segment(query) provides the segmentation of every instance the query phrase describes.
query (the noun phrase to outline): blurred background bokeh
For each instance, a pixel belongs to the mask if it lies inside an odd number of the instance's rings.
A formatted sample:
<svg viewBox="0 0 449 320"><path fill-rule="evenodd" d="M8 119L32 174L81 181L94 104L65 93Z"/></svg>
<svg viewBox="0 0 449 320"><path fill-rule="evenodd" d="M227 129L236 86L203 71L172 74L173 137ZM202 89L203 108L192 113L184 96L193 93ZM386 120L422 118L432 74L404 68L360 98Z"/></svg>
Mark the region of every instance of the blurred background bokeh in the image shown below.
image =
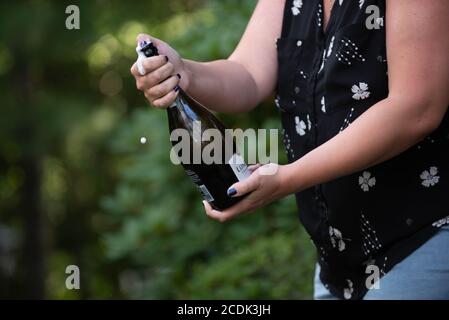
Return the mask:
<svg viewBox="0 0 449 320"><path fill-rule="evenodd" d="M306 299L311 297L315 254L308 236L298 222L294 198L290 197L229 223L220 224L205 217L199 194L180 166L173 166L169 159L170 144L165 112L151 109L141 93L137 91L129 69L135 59L135 36L142 31L168 41L183 57L203 61L227 57L236 45L255 6L256 0L230 0L54 1L0 1L0 298L94 299L112 298L175 299L246 299ZM274 102L270 99L248 115L219 116L229 127L250 128L281 128ZM78 4L81 14L81 30L67 30L65 9L68 4ZM71 264L79 266L81 273L81 290L67 290L65 268ZM286 163L283 147L280 142L280 163ZM141 144L140 137L148 138L147 144Z"/></svg>

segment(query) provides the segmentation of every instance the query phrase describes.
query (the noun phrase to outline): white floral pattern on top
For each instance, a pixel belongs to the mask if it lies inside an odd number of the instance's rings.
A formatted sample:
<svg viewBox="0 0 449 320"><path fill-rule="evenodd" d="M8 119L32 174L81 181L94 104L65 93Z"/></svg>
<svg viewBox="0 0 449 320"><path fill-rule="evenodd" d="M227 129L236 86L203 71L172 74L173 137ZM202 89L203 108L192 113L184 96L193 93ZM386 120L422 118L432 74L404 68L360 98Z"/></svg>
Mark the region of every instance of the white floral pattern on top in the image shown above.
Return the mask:
<svg viewBox="0 0 449 320"><path fill-rule="evenodd" d="M342 233L338 229L334 228L331 226L329 226L329 234L330 238L333 248L338 248L338 251L342 251L345 250L346 246L346 245L343 239Z"/></svg>
<svg viewBox="0 0 449 320"><path fill-rule="evenodd" d="M364 171L362 175L363 176L359 176L359 184L362 189L364 192L368 192L370 188L374 187L374 186L376 183L376 179L375 177L371 177L371 173L367 171Z"/></svg>
<svg viewBox="0 0 449 320"><path fill-rule="evenodd" d="M312 126L312 125L309 115L307 115L308 130L310 130Z"/></svg>
<svg viewBox="0 0 449 320"><path fill-rule="evenodd" d="M321 3L318 4L317 19L317 23L318 27L321 27L322 25L323 14L322 5Z"/></svg>
<svg viewBox="0 0 449 320"><path fill-rule="evenodd" d="M312 125L309 115L307 115L307 123L303 120L301 120L297 115L295 118L295 124L296 132L299 134L297 135L304 136L307 132L307 130L310 130Z"/></svg>
<svg viewBox="0 0 449 320"><path fill-rule="evenodd" d="M433 227L439 228L445 225L449 224L449 216L446 217L441 219L437 221L432 224Z"/></svg>
<svg viewBox="0 0 449 320"><path fill-rule="evenodd" d="M289 156L293 159L295 156L294 151L291 140L288 134L285 130L286 129L282 129L283 141L287 155L288 156Z"/></svg>
<svg viewBox="0 0 449 320"><path fill-rule="evenodd" d="M354 84L351 88L351 90L353 94L352 98L356 100L363 100L369 97L370 96L370 92L367 90L369 89L368 84L367 84L363 82L359 82L359 85Z"/></svg>
<svg viewBox="0 0 449 320"><path fill-rule="evenodd" d="M321 109L323 113L326 113L326 107L325 98L324 95L321 99Z"/></svg>
<svg viewBox="0 0 449 320"><path fill-rule="evenodd" d="M301 0L294 0L293 2L293 6L291 7L292 13L295 17L296 16L299 14L300 14L300 9L301 9L303 5L303 1Z"/></svg>
<svg viewBox="0 0 449 320"><path fill-rule="evenodd" d="M380 26L381 27L385 26L384 25L384 18L382 17L378 17L380 18L376 18L376 25Z"/></svg>
<svg viewBox="0 0 449 320"><path fill-rule="evenodd" d="M322 62L318 71L319 74L324 68L326 61L326 50L324 50L323 53Z"/></svg>
<svg viewBox="0 0 449 320"><path fill-rule="evenodd" d="M366 62L366 58L360 53L361 49L355 41L350 39L344 36L340 41L335 56L339 62L347 66L351 66L353 64L358 63L362 63Z"/></svg>
<svg viewBox="0 0 449 320"><path fill-rule="evenodd" d="M298 116L295 117L296 131L300 136L304 136L306 134L306 130L307 128L306 123L302 120L300 120Z"/></svg>
<svg viewBox="0 0 449 320"><path fill-rule="evenodd" d="M362 249L365 256L369 256L378 252L382 247L382 245L377 237L377 233L374 227L365 215L361 212L360 225L362 240Z"/></svg>
<svg viewBox="0 0 449 320"><path fill-rule="evenodd" d="M428 187L426 188L436 185L439 181L440 177L436 174L438 174L438 169L436 166L432 166L429 170L425 170L420 174L420 178L423 180L421 184L425 187Z"/></svg>
<svg viewBox="0 0 449 320"><path fill-rule="evenodd" d="M347 300L352 298L352 294L354 291L353 286L353 282L351 280L347 279L346 280L348 287L346 288L344 288L344 298L347 299Z"/></svg>
<svg viewBox="0 0 449 320"><path fill-rule="evenodd" d="M279 96L276 96L275 101L274 99L275 104L278 109L281 109L280 104L280 100Z"/></svg>
<svg viewBox="0 0 449 320"><path fill-rule="evenodd" d="M332 53L334 44L335 37L334 35L331 39L328 50L327 51L327 57L330 57Z"/></svg>

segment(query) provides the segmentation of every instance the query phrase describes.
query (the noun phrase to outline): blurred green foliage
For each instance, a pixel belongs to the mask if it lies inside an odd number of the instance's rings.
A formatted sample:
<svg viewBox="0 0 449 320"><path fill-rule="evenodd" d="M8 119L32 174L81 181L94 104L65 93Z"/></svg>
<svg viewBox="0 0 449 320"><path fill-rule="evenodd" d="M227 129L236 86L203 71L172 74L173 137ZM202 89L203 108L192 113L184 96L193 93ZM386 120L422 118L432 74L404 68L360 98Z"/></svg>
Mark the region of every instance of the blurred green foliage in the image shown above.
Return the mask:
<svg viewBox="0 0 449 320"><path fill-rule="evenodd" d="M288 197L256 212L225 224L220 224L205 217L199 195L180 167L169 162L170 145L165 112L152 110L137 90L129 69L135 59L135 35L140 32L147 32L168 42L186 58L203 61L223 58L229 55L238 42L255 5L255 1L222 0L152 1L44 1L0 2L0 90L1 98L0 135L0 297L44 297L62 299L93 298L178 298L235 299L256 298L302 299L311 297L312 277L315 256L310 240L298 222L294 197ZM268 101L247 115L219 115L229 127L279 128L280 122L272 101ZM81 291L70 291L65 288L65 267L70 264L79 265L81 272ZM65 6L77 3L81 12L81 30L65 29ZM140 144L140 137L147 137L148 143Z"/></svg>

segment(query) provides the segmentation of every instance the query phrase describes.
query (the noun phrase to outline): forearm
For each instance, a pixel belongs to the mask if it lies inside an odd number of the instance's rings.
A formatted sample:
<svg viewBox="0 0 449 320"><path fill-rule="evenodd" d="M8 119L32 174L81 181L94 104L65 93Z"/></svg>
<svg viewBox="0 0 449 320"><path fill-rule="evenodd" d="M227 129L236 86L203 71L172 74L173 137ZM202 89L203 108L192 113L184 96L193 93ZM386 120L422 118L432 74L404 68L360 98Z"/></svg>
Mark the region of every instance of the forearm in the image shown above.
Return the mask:
<svg viewBox="0 0 449 320"><path fill-rule="evenodd" d="M236 62L228 60L218 60L210 62L197 62L189 60L184 60L188 75L189 81L187 93L200 102L209 109L214 111L228 113L236 113L249 111L257 105L260 101L260 96L254 79L244 66Z"/></svg>
<svg viewBox="0 0 449 320"><path fill-rule="evenodd" d="M417 110L423 110L427 108L410 108L402 102L387 98L379 102L360 116L347 128L331 139L295 162L286 166L285 171L286 180L285 185L288 194L359 171L387 160L397 155L415 144L432 131L434 125L429 125L426 119L427 115Z"/></svg>

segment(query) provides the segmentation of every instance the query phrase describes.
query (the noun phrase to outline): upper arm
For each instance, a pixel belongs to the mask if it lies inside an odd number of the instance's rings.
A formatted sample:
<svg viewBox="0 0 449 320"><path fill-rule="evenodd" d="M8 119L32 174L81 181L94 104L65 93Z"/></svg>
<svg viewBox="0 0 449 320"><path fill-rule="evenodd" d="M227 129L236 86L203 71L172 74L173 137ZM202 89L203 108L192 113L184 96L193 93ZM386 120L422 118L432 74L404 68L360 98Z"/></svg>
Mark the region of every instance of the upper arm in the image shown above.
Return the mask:
<svg viewBox="0 0 449 320"><path fill-rule="evenodd" d="M423 118L423 122L430 123L430 126L437 126L443 118L449 103L449 38L446 33L449 19L449 4L447 0L434 0L430 1L414 0L387 0L386 22L387 52L389 79L389 97L405 103Z"/></svg>
<svg viewBox="0 0 449 320"><path fill-rule="evenodd" d="M229 58L229 60L239 63L247 70L254 80L257 87L258 95L258 101L265 99L274 90L277 79L277 52L275 44L276 39L280 37L281 32L284 6L286 0L259 0L246 29L238 45L235 50Z"/></svg>

